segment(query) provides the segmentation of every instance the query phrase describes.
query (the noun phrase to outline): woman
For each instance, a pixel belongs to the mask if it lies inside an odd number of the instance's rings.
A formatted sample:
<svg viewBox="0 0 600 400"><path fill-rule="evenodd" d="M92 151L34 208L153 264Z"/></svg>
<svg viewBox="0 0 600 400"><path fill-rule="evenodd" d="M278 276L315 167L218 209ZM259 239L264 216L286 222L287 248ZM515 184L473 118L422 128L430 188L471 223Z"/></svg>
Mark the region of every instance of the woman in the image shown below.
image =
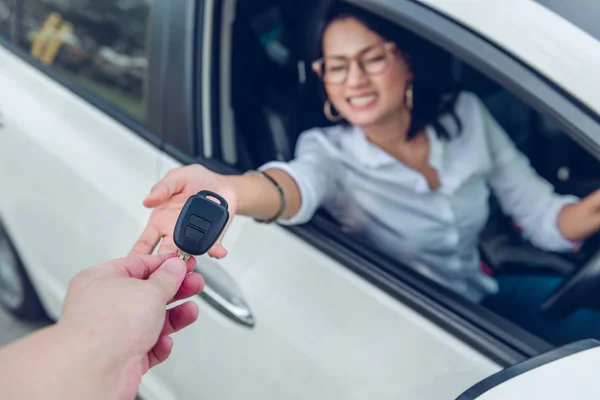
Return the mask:
<svg viewBox="0 0 600 400"><path fill-rule="evenodd" d="M135 248L138 252L150 252L162 236L165 250L173 250L171 235L178 213L187 197L203 189L216 190L228 200L231 212L252 216L260 221L296 224L308 221L319 207L326 207L349 234L359 237L431 278L476 302L486 302L503 314L501 295L497 281L482 272L477 248L478 237L488 218L488 200L491 188L506 213L513 217L535 244L547 250L570 251L600 228L600 194L596 193L581 201L575 197L555 195L550 184L539 177L477 98L469 93L444 93L437 69L416 39L393 25L354 8L338 6L328 18L319 43L324 55L312 64L322 81L327 96L324 111L329 120L341 122L334 127L313 129L303 133L298 141L295 159L289 163L271 162L254 172L238 176L220 176L198 165L173 170L155 186L145 201L145 206L157 208ZM558 280L533 278L523 296L533 298L536 292L542 300ZM521 311L523 304L519 304L508 318L526 323L534 317ZM536 303L530 311L538 320L532 330L554 331L554 326L539 322ZM219 243L208 253L214 257L225 257L226 250ZM556 341L571 340L574 336L552 336Z"/></svg>

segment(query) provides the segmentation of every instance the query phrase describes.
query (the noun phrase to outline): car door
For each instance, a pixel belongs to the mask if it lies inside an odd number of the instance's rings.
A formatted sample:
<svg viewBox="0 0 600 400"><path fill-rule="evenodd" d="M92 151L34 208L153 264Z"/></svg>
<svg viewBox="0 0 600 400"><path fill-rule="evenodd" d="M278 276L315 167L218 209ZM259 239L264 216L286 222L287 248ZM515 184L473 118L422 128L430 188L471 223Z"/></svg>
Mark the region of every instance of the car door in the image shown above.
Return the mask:
<svg viewBox="0 0 600 400"><path fill-rule="evenodd" d="M453 398L471 384L498 370L499 365L431 321L427 319L282 227L261 225L249 218L237 216L230 227L224 243L229 252L225 259L217 261L205 256L198 257L198 270L206 279L206 288L202 296L191 299L200 307L200 319L189 328L173 335L176 345L168 362L153 371L171 392L164 399L191 399L199 397L226 399L302 399L306 398L385 399L408 398L430 399ZM164 156L161 166L165 171L184 165L175 158Z"/></svg>
<svg viewBox="0 0 600 400"><path fill-rule="evenodd" d="M145 39L152 3L147 1L91 3L84 8L79 1L45 2L38 0L15 1L19 11L12 20L13 35L2 31L0 51L0 111L2 118L0 129L0 215L20 254L43 303L51 317L58 318L68 283L72 276L85 267L127 254L146 222L149 212L140 203L157 176L160 138L146 129L148 52L150 42Z"/></svg>
<svg viewBox="0 0 600 400"><path fill-rule="evenodd" d="M164 399L218 398L223 399L368 399L416 398L423 399L453 398L472 383L499 369L499 364L354 272L301 237L311 233L290 230L280 226L259 224L249 218L237 216L224 239L230 254L225 259L217 261L204 256L198 258L198 270L205 276L207 287L203 295L192 299L200 308L200 319L187 329L174 335L175 346L170 359L154 371L165 385ZM166 125L178 127L168 131L166 153L161 158L161 175L184 164L198 162L223 173L236 172L222 163L213 148L228 132L220 129L218 103L213 96L214 91L228 86L226 82L220 82L214 74L228 70L229 66L218 64L229 61L229 56L212 50L229 47L233 2L219 3L208 0L173 8L172 21L184 21L197 27L171 23L170 42L180 45L169 57L165 75L173 78L166 82L174 97L178 88L198 87L198 94L181 89L177 111L165 115ZM198 83L194 87L179 78L197 76ZM175 97L165 99L171 104Z"/></svg>

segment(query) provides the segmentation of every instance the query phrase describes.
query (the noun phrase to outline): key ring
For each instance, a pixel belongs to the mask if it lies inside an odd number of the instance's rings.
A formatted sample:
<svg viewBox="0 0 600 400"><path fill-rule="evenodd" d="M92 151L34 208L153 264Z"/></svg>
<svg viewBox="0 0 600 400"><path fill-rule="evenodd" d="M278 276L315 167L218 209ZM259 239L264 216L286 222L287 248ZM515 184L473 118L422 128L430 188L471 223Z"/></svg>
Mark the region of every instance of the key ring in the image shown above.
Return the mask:
<svg viewBox="0 0 600 400"><path fill-rule="evenodd" d="M228 204L226 200L220 195L214 192L206 190L202 190L195 195L197 196L207 198L210 196L216 198L225 209L228 209Z"/></svg>

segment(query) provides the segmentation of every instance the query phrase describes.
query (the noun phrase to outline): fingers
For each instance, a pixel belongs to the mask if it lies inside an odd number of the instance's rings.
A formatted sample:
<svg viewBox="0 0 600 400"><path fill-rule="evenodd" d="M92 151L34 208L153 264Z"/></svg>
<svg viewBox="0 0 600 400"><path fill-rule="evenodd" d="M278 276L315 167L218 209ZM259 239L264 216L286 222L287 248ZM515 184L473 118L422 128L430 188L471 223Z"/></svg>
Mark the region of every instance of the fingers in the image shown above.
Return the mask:
<svg viewBox="0 0 600 400"><path fill-rule="evenodd" d="M189 298L198 294L204 289L204 278L200 274L196 273L192 273L187 275L184 280L177 293L171 301L170 303L181 300Z"/></svg>
<svg viewBox="0 0 600 400"><path fill-rule="evenodd" d="M224 246L223 247L222 242L227 231L233 220L234 216L236 212L236 194L232 190L228 189L220 190L220 194L227 199L234 199L234 201L229 200L229 212L230 212L228 220L223 231L216 242L208 252L208 256L219 259L226 257L228 253Z"/></svg>
<svg viewBox="0 0 600 400"><path fill-rule="evenodd" d="M214 258L220 259L225 257L227 254L227 250L223 247L221 243L217 242L208 252L208 255Z"/></svg>
<svg viewBox="0 0 600 400"><path fill-rule="evenodd" d="M195 257L191 257L187 260L186 264L187 270L188 273L192 272L195 268L197 264L197 261Z"/></svg>
<svg viewBox="0 0 600 400"><path fill-rule="evenodd" d="M163 236L161 244L158 250L158 254L170 253L175 252L177 251L177 247L174 242L173 236L172 234L168 234L168 235Z"/></svg>
<svg viewBox="0 0 600 400"><path fill-rule="evenodd" d="M163 263L172 258L176 257L176 253L168 253L170 254L152 255L144 255L136 254L130 255L124 258L118 259L106 265L107 266L115 269L133 278L142 279L148 279Z"/></svg>
<svg viewBox="0 0 600 400"><path fill-rule="evenodd" d="M179 173L179 170L172 170L160 181L152 188L150 193L144 200L143 205L149 208L153 208L158 206L168 200L169 198L183 190L185 186L185 178L184 174Z"/></svg>
<svg viewBox="0 0 600 400"><path fill-rule="evenodd" d="M148 282L157 288L165 305L176 295L180 288L183 281L187 274L187 268L185 263L180 258L168 258L155 272L150 275Z"/></svg>
<svg viewBox="0 0 600 400"><path fill-rule="evenodd" d="M148 354L149 360L149 369L167 360L172 351L173 345L173 341L170 335L183 329L190 325L197 320L199 312L198 306L192 302L187 302L167 311L162 331L157 342L153 348Z"/></svg>
<svg viewBox="0 0 600 400"><path fill-rule="evenodd" d="M130 251L129 255L140 254L151 254L160 240L161 234L159 229L156 223L156 218L151 218L146 227Z"/></svg>
<svg viewBox="0 0 600 400"><path fill-rule="evenodd" d="M233 219L233 215L230 215L229 219L223 231L215 244L211 248L208 252L208 256L219 259L223 258L227 256L227 251L222 244L223 239Z"/></svg>
<svg viewBox="0 0 600 400"><path fill-rule="evenodd" d="M197 320L199 312L197 304L189 301L167 311L161 335L170 335L183 329L190 325Z"/></svg>
<svg viewBox="0 0 600 400"><path fill-rule="evenodd" d="M177 249L173 240L173 231L178 217L182 207L168 207L164 206L154 210L148 224L131 250L130 254L149 254L153 252L162 237L162 241L158 251L159 254L175 252Z"/></svg>
<svg viewBox="0 0 600 400"><path fill-rule="evenodd" d="M170 355L172 351L173 345L173 339L165 334L164 336L160 336L157 342L153 348L148 354L149 360L149 369L167 360Z"/></svg>
<svg viewBox="0 0 600 400"><path fill-rule="evenodd" d="M177 252L175 252L156 255L132 254L123 258L115 260L113 262L105 265L121 271L130 277L140 279L147 279L166 261L177 256ZM190 273L195 269L197 262L193 256L185 263L186 273Z"/></svg>

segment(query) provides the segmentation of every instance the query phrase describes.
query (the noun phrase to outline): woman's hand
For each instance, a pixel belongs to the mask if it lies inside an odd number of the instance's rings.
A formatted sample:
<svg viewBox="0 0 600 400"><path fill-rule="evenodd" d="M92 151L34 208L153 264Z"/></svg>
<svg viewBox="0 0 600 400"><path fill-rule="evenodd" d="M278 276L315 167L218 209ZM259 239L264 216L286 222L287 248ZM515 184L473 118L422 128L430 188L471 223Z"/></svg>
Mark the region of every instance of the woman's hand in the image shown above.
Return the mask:
<svg viewBox="0 0 600 400"><path fill-rule="evenodd" d="M558 226L563 236L568 240L575 242L579 242L587 239L600 230L600 190L598 190L585 197L579 202L565 206L561 211L558 218Z"/></svg>
<svg viewBox="0 0 600 400"><path fill-rule="evenodd" d="M149 208L155 208L145 229L133 247L131 253L151 254L162 237L162 242L158 253L170 253L178 250L173 240L173 232L178 217L187 199L202 190L210 190L219 194L225 198L228 203L230 216L229 224L236 213L238 201L235 189L225 176L217 174L200 165L191 165L172 170L160 181L153 188L142 204ZM221 258L226 256L227 252L221 244L224 232L208 253L210 257Z"/></svg>

